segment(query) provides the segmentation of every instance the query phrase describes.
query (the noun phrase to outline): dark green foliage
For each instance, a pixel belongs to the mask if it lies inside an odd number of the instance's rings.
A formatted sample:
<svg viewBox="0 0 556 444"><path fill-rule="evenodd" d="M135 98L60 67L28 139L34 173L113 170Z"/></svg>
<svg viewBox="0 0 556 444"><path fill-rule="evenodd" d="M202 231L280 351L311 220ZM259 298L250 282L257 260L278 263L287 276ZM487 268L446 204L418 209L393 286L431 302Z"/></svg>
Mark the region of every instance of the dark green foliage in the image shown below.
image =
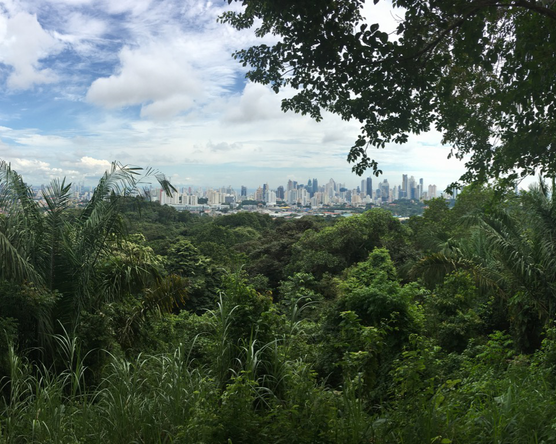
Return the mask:
<svg viewBox="0 0 556 444"><path fill-rule="evenodd" d="M435 338L443 349L449 352L462 352L467 346L469 340L478 336L485 331L485 321L482 317L488 309L487 302L482 299L470 275L463 272L457 272L447 276L442 284L437 286L435 290L424 298L423 303L425 310L424 316L427 333L430 337Z"/></svg>
<svg viewBox="0 0 556 444"><path fill-rule="evenodd" d="M54 331L53 322L55 318L53 311L59 298L59 294L47 290L43 288L38 288L30 284L24 285L19 285L4 280L0 282L0 322L3 327L0 331L2 338L1 343L5 345L2 347L5 353L7 345L13 341L19 351L35 349L34 356L39 354L39 347L45 351L51 349L51 336Z"/></svg>
<svg viewBox="0 0 556 444"><path fill-rule="evenodd" d="M303 318L315 318L320 311L320 307L323 302L323 296L318 291L319 284L312 275L305 273L296 273L281 283L279 290L280 297L279 300L285 311L290 312L293 310L299 310L299 315ZM273 301L277 302L276 296Z"/></svg>
<svg viewBox="0 0 556 444"><path fill-rule="evenodd" d="M188 240L181 239L174 243L169 250L166 263L167 270L171 273L175 273L188 279L188 285L187 298L181 307L195 312L201 313L216 306L218 289L221 273L213 265L211 260L200 253L198 249Z"/></svg>
<svg viewBox="0 0 556 444"><path fill-rule="evenodd" d="M264 230L270 229L275 225L269 215L264 214L247 212L240 212L238 213L229 215L225 217L220 217L216 219L214 223L218 225L234 228L242 227L247 228L253 228L256 232L260 232Z"/></svg>
<svg viewBox="0 0 556 444"><path fill-rule="evenodd" d="M221 290L225 296L226 303L233 307L233 312L230 316L227 333L230 339L234 343L238 343L238 341L247 341L252 337L263 343L270 342L274 314L270 312L272 303L271 297L261 294L248 284L240 274L229 274L223 276Z"/></svg>
<svg viewBox="0 0 556 444"><path fill-rule="evenodd" d="M422 215L425 205L422 201L418 200L403 199L399 199L392 202L384 207L394 215L398 217L407 217L419 215Z"/></svg>
<svg viewBox="0 0 556 444"><path fill-rule="evenodd" d="M258 243L249 245L249 261L244 269L252 276L259 275L265 275L268 279L268 287L273 290L278 288L279 284L288 276L286 269L286 265L291 262L293 252L294 244L302 237L305 232L312 231L318 231L324 223L322 220L311 217L304 217L300 219L284 221L276 221L276 228L272 231L268 231L260 238Z"/></svg>
<svg viewBox="0 0 556 444"><path fill-rule="evenodd" d="M333 225L317 231L306 231L293 248L292 259L288 269L292 272L300 271L310 273L319 279L326 273L338 275L346 268L358 262L365 260L369 253L376 247L387 247L395 260L404 261L406 253L406 247L409 231L387 211L379 209L372 209L360 215L356 215L340 220Z"/></svg>
<svg viewBox="0 0 556 444"><path fill-rule="evenodd" d="M340 294L328 311L322 327L325 336L320 365L321 372L329 376L330 380L336 384L354 377L354 367L363 374L365 391L368 397L374 401L387 396L386 379L392 362L407 344L410 334L419 331L421 322L420 310L414 303L420 291L419 286L411 285L402 286L396 278L396 270L386 249L375 249L366 261L358 263L346 271L345 277L338 285Z"/></svg>

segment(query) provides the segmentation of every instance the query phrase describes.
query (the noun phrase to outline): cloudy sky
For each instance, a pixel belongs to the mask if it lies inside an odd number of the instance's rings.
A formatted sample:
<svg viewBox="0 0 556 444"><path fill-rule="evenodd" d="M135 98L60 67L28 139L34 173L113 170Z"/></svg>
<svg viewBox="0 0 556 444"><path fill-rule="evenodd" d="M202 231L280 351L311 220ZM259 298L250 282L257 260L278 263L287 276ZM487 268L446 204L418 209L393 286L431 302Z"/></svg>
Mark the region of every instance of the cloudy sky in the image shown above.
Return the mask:
<svg viewBox="0 0 556 444"><path fill-rule="evenodd" d="M290 179L304 182L314 177L325 183L330 177L353 188L361 182L346 161L347 154L358 133L358 125L327 114L321 123L292 113L281 113L280 98L266 87L244 81L245 69L231 57L233 51L257 43L251 31L239 32L217 22L217 17L229 7L226 0L30 0L0 0L0 159L10 162L29 184L40 185L55 177L65 177L75 182L94 183L113 159L125 164L154 167L164 173L177 185L255 187L265 182L274 188ZM400 184L402 172L424 179L426 185L434 183L442 188L462 174L463 166L457 160L446 160L449 149L441 146L439 134L431 133L412 138L405 146L393 146L373 152L390 184ZM387 2L382 1L376 6L369 5L366 12L372 22L379 22L393 30L395 23Z"/></svg>

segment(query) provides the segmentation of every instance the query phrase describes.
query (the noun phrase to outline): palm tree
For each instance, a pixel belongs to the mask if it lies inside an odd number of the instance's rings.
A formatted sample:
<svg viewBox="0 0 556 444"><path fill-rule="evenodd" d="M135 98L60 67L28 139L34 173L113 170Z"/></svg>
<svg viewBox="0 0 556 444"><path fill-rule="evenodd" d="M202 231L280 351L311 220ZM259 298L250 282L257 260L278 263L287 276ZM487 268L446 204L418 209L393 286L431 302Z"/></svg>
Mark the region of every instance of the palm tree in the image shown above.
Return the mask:
<svg viewBox="0 0 556 444"><path fill-rule="evenodd" d="M40 285L44 283L43 276L37 268L40 252L35 246L41 239L39 235L42 231L42 225L43 221L40 210L33 198L31 191L25 184L20 175L13 171L8 163L0 160L0 255L2 266L0 270L0 278L16 282L31 281Z"/></svg>
<svg viewBox="0 0 556 444"><path fill-rule="evenodd" d="M105 172L94 191L92 198L81 212L75 212L70 207L70 196L71 184L56 180L42 190L43 201L34 200L31 190L6 161L0 161L0 262L0 279L21 285L31 286L51 295L57 300L55 318L74 325L82 310L93 310L110 295L103 290L98 274L100 261L112 253L113 245L125 239L126 231L120 209L123 197L141 194L140 186L148 176L155 176L166 193L170 194L175 190L164 176L155 170L124 166L114 161L109 170ZM52 325L43 319L35 319L40 325ZM138 271L153 272L147 267L137 267ZM45 318L49 314L42 310L40 315Z"/></svg>
<svg viewBox="0 0 556 444"><path fill-rule="evenodd" d="M541 179L539 184L519 196L508 196L503 203L492 208L486 213L472 215L462 219L469 227L467 236L457 240L452 239L436 252L423 258L413 269L414 276L426 276L438 279L452 271L464 269L474 275L478 283L494 292L506 308L507 316L519 346L525 350L530 350L540 345L540 337L543 327L556 313L556 199L549 187Z"/></svg>

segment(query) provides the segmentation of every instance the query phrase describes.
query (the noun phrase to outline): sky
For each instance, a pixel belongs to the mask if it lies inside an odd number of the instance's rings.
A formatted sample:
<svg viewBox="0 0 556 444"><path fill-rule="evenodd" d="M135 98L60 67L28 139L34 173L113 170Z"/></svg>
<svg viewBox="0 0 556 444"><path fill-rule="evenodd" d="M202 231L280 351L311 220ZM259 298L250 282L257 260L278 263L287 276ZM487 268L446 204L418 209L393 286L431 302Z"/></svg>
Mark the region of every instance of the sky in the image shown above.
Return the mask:
<svg viewBox="0 0 556 444"><path fill-rule="evenodd" d="M237 31L216 20L223 12L240 6L219 0L0 0L0 158L10 163L29 185L47 184L51 179L66 177L68 181L94 184L114 160L126 165L152 167L165 174L173 184L207 187L240 186L255 188L264 183L274 188L291 180L303 182L316 177L322 184L332 178L350 188L360 184L361 178L352 172L346 157L359 132L359 125L328 114L318 124L308 117L280 111L281 99L293 93L287 90L276 94L266 87L245 80L246 69L231 56L234 51L260 43L251 30ZM441 134L430 132L409 139L406 145L392 145L369 152L378 162L383 175L373 181L388 179L390 185L399 185L404 173L443 189L464 172L463 162L447 158L450 148L441 146ZM381 30L394 31L400 11L392 11L387 0L364 6L369 23L381 23Z"/></svg>

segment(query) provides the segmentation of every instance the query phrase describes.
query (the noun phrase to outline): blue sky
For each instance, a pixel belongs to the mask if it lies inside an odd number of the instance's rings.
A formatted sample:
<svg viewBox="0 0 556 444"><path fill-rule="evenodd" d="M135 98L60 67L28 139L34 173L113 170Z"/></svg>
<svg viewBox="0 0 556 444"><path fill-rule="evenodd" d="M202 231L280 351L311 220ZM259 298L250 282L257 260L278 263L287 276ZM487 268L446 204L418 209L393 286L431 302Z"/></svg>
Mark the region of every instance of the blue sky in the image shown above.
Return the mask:
<svg viewBox="0 0 556 444"><path fill-rule="evenodd" d="M327 114L319 124L306 117L280 111L280 100L292 92L285 91L277 95L265 87L244 81L245 69L231 57L232 52L258 42L250 31L238 32L215 20L230 5L224 0L209 2L198 0L0 0L0 159L10 162L29 184L39 185L64 176L75 182L94 183L114 159L126 164L154 167L164 173L177 185L256 187L265 182L274 188L290 179L304 182L314 177L324 182L331 177L349 187L357 186L361 179L353 173L345 158L358 133L358 125ZM455 159L447 160L448 148L440 146L440 134L432 132L414 137L404 146L391 146L373 153L390 184L400 184L402 173L424 178L426 183L444 187L463 173L463 165ZM394 30L395 15L384 0L377 5L367 5L366 14L370 22L380 22L383 29Z"/></svg>

